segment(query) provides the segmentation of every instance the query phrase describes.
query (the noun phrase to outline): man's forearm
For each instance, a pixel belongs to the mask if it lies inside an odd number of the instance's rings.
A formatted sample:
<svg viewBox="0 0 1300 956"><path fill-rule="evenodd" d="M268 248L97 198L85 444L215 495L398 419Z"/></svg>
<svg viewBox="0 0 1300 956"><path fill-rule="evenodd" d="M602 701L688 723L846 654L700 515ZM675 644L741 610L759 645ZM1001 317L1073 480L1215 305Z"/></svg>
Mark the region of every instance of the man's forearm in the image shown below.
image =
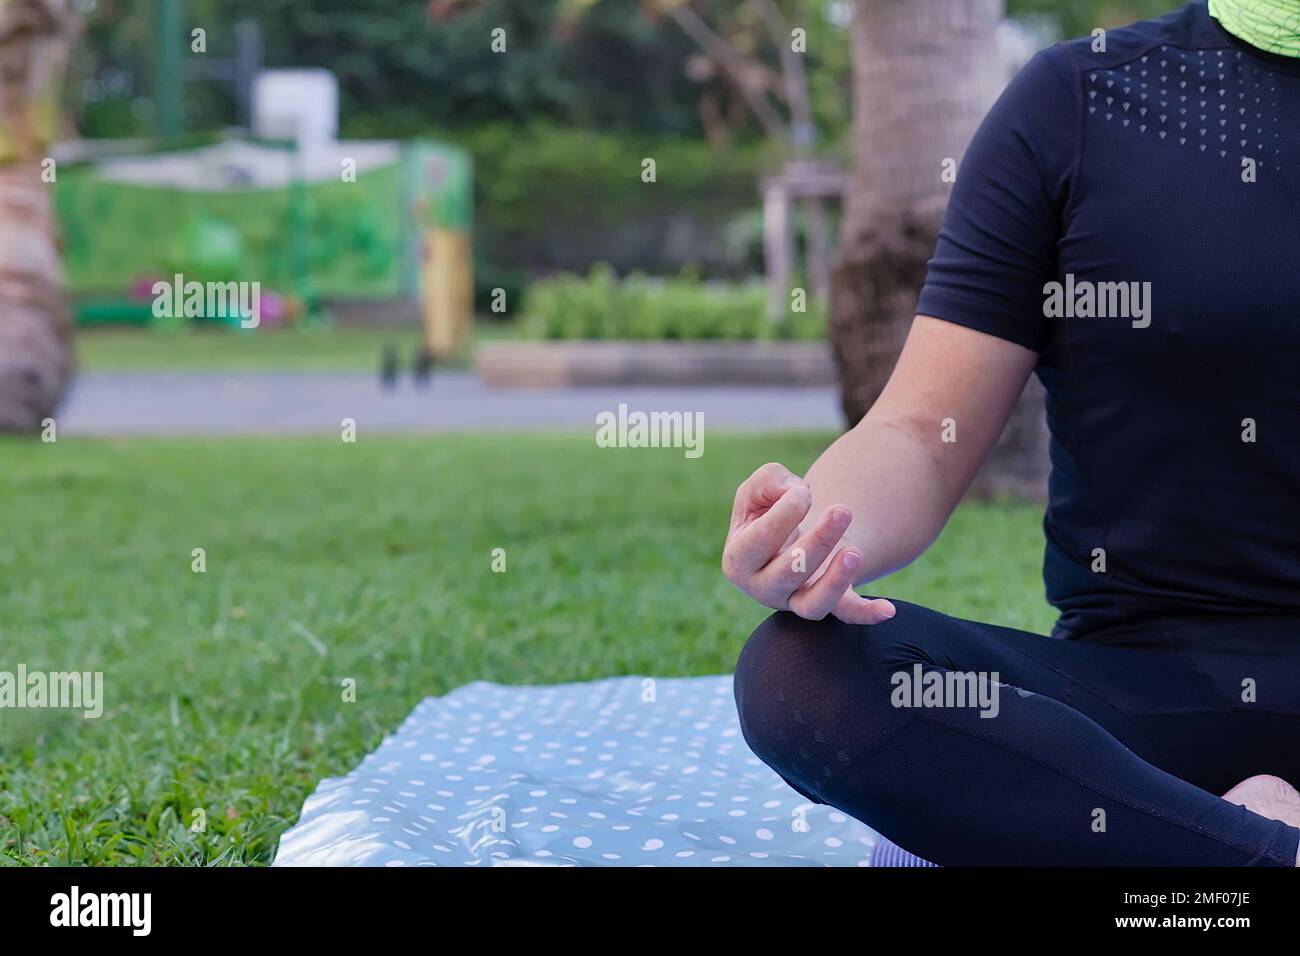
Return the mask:
<svg viewBox="0 0 1300 956"><path fill-rule="evenodd" d="M937 426L932 440L913 425L871 420L870 416L831 445L810 468L805 478L812 491L813 504L804 527L810 527L830 505L845 505L852 513L853 521L836 550L851 546L860 551L864 558L855 583L866 583L904 567L925 551L938 535L959 499L962 490L943 468Z"/></svg>

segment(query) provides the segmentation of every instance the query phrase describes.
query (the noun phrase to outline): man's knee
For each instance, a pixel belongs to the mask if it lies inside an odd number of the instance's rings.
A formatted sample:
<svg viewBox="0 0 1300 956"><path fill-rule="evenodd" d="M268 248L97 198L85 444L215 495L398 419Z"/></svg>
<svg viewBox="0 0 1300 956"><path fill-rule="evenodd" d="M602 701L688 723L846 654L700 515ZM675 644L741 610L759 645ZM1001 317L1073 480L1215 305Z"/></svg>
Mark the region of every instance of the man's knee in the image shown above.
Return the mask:
<svg viewBox="0 0 1300 956"><path fill-rule="evenodd" d="M845 766L860 743L878 730L887 707L888 689L873 676L862 642L869 641L873 629L847 624L830 617L812 622L785 611L773 614L754 631L739 657L735 678L735 693L742 732L749 747L766 763L806 794L815 794Z"/></svg>
<svg viewBox="0 0 1300 956"><path fill-rule="evenodd" d="M803 710L819 707L829 691L849 685L859 685L897 661L926 658L933 637L941 638L943 614L906 602L893 601L898 611L894 618L873 626L847 624L829 616L821 621L810 621L785 610L773 613L753 632L741 652L736 668L736 695L743 722L745 709L762 712L773 699Z"/></svg>

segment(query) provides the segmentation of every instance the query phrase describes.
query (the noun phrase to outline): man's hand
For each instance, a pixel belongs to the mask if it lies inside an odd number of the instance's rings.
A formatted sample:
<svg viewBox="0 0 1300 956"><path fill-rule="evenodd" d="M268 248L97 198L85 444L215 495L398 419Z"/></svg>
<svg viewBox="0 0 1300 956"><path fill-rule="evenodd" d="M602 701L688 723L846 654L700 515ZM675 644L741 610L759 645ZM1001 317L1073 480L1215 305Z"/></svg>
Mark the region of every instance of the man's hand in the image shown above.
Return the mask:
<svg viewBox="0 0 1300 956"><path fill-rule="evenodd" d="M808 620L820 620L830 614L847 623L872 625L892 617L896 609L885 599L866 600L853 590L855 576L862 563L862 553L850 546L834 551L853 519L850 510L840 504L829 507L806 533L800 534L800 524L810 512L812 498L808 484L778 463L769 463L756 470L737 490L722 564L724 575L742 591L770 608L790 611Z"/></svg>

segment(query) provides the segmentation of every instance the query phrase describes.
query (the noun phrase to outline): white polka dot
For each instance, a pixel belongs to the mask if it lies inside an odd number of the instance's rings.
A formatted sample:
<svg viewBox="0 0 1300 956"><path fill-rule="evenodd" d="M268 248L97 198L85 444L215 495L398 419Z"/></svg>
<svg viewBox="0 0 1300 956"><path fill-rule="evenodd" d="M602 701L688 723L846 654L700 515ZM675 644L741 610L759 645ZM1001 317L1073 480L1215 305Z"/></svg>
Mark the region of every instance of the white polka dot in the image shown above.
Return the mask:
<svg viewBox="0 0 1300 956"><path fill-rule="evenodd" d="M738 732L730 678L657 679L658 708L642 704L640 678L617 678L588 684L546 688L472 684L424 701L353 773L329 782L334 789L320 809L303 810L301 826L319 826L324 818L347 811L367 826L368 863L383 865L505 866L526 864L577 866L689 866L696 860L718 866L755 861L773 865L853 866L869 849L875 836L865 826L830 808L805 802L749 750ZM436 794L437 803L419 804L416 794ZM351 824L343 824L343 840L348 841Z"/></svg>

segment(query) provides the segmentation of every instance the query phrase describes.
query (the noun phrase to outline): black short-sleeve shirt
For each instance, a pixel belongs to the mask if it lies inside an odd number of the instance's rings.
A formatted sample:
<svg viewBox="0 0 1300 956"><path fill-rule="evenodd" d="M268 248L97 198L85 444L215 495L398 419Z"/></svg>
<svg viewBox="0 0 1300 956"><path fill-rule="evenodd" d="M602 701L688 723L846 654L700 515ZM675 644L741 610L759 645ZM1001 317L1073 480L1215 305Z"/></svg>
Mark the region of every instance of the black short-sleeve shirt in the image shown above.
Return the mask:
<svg viewBox="0 0 1300 956"><path fill-rule="evenodd" d="M1300 628L1300 61L1266 54L1229 35L1209 16L1204 2L1193 2L1166 17L1055 46L1034 56L991 109L959 166L947 215L916 311L998 336L1037 352L1052 439L1044 575L1049 599L1061 612L1057 636L1081 636L1123 622L1190 613L1296 613Z"/></svg>

